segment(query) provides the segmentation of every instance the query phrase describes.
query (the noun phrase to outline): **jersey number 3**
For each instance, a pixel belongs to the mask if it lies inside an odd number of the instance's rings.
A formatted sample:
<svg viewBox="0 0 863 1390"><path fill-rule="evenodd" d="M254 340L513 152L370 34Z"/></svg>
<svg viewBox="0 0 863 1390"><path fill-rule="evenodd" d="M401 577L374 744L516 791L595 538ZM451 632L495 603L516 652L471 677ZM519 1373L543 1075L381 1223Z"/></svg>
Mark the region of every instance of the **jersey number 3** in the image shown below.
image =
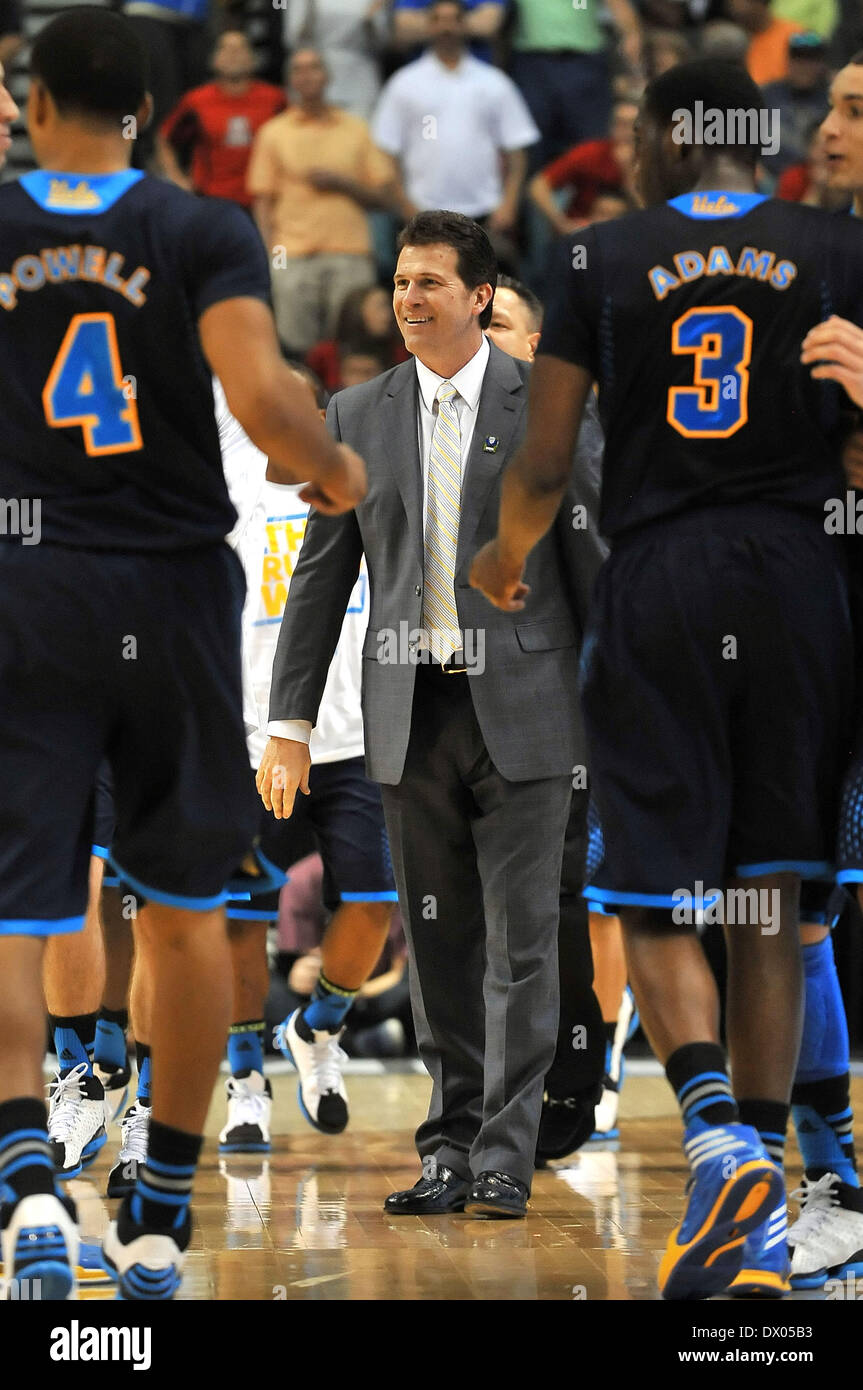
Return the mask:
<svg viewBox="0 0 863 1390"><path fill-rule="evenodd" d="M732 305L690 309L672 324L672 352L676 355L687 353L694 356L694 386L669 388L667 408L667 422L683 436L690 438L728 438L748 421L749 366L752 348L752 319Z"/></svg>
<svg viewBox="0 0 863 1390"><path fill-rule="evenodd" d="M109 313L81 313L72 318L43 390L42 397L46 420L52 428L81 426L87 455L94 456L140 450L143 446L132 380L124 378L120 361L114 316Z"/></svg>

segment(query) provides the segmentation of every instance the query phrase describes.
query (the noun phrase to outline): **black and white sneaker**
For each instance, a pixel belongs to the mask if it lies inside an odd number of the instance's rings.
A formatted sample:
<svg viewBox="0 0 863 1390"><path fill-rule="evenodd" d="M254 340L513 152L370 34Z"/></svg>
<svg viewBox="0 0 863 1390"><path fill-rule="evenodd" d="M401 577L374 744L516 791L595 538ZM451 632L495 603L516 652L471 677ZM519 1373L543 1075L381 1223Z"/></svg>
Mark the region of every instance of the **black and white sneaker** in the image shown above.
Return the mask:
<svg viewBox="0 0 863 1390"><path fill-rule="evenodd" d="M226 1123L219 1136L219 1150L223 1153L265 1153L271 1150L270 1125L272 1106L272 1088L261 1072L251 1071L242 1076L232 1075L226 1080L226 1087L228 1106Z"/></svg>
<svg viewBox="0 0 863 1390"><path fill-rule="evenodd" d="M64 1181L79 1175L83 1168L93 1161L106 1141L104 1091L101 1082L90 1073L86 1063L80 1063L64 1074L58 1072L49 1089L48 1137L58 1177Z"/></svg>
<svg viewBox="0 0 863 1390"><path fill-rule="evenodd" d="M105 1119L106 1125L117 1121L126 1103L132 1074L130 1061L128 1057L126 1065L121 1067L107 1063L103 1064L93 1061L93 1073L102 1084L104 1091Z"/></svg>
<svg viewBox="0 0 863 1390"><path fill-rule="evenodd" d="M116 1163L109 1173L106 1195L111 1198L124 1197L131 1194L136 1185L139 1166L146 1160L151 1108L137 1103L128 1108L121 1124L121 1147Z"/></svg>
<svg viewBox="0 0 863 1390"><path fill-rule="evenodd" d="M0 1208L1 1237L5 1298L50 1301L63 1301L75 1298L76 1270L79 1257L79 1240L76 1211L71 1199L50 1194L34 1194Z"/></svg>
<svg viewBox="0 0 863 1390"><path fill-rule="evenodd" d="M276 1045L296 1067L300 1078L298 1094L300 1108L307 1121L320 1131L331 1134L341 1133L349 1123L348 1098L343 1079L342 1069L347 1057L339 1044L344 1028L332 1033L325 1030L313 1030L306 1023L300 1010L296 1010L275 1031Z"/></svg>
<svg viewBox="0 0 863 1390"><path fill-rule="evenodd" d="M103 1243L103 1254L106 1264L114 1273L119 1286L119 1299L134 1301L167 1301L173 1298L182 1283L182 1271L191 1233L191 1221L188 1215L182 1227L166 1229L148 1227L132 1220L129 1197L120 1207L116 1220L110 1224Z"/></svg>

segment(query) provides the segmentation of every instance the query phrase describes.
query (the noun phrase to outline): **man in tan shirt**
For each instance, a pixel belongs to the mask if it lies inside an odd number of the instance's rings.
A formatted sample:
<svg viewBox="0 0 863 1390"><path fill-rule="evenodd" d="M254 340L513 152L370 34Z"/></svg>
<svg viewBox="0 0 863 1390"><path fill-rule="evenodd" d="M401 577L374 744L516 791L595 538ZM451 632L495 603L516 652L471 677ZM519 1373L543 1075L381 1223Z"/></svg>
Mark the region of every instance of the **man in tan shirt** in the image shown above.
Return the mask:
<svg viewBox="0 0 863 1390"><path fill-rule="evenodd" d="M254 144L246 183L255 201L255 215L270 256L275 315L282 342L293 352L304 354L318 341L333 335L337 313L348 291L375 283L367 209L392 205L394 173L390 160L374 146L366 124L359 118L326 104L324 97L328 76L323 60L314 49L298 49L290 60L289 84L297 104L261 127Z"/></svg>

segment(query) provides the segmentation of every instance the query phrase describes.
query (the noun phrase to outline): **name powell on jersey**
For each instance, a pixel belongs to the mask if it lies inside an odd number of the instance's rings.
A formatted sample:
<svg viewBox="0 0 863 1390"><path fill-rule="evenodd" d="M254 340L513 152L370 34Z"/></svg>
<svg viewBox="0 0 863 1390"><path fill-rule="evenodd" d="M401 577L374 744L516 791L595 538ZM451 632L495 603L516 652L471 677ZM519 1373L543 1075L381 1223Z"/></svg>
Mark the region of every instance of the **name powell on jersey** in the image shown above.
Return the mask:
<svg viewBox="0 0 863 1390"><path fill-rule="evenodd" d="M712 246L707 254L694 250L683 251L673 256L676 274L658 264L647 273L654 296L661 301L672 291L703 276L734 275L757 279L778 290L787 289L797 275L796 263L786 260L776 260L775 253L744 246L735 264L726 246Z"/></svg>

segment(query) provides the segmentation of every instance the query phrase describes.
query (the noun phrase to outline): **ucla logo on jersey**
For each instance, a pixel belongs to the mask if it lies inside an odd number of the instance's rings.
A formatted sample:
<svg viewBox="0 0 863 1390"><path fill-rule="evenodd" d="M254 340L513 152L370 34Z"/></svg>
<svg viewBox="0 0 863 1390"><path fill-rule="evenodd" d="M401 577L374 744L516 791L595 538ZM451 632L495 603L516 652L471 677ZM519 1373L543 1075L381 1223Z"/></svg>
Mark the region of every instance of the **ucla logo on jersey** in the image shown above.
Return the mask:
<svg viewBox="0 0 863 1390"><path fill-rule="evenodd" d="M81 179L73 186L68 179L51 178L45 204L49 208L67 210L93 210L102 208L102 198L85 179Z"/></svg>
<svg viewBox="0 0 863 1390"><path fill-rule="evenodd" d="M727 216L736 216L740 210L740 205L733 202L723 193L716 198L712 198L709 194L694 195L692 205L692 211L695 215L720 217Z"/></svg>

